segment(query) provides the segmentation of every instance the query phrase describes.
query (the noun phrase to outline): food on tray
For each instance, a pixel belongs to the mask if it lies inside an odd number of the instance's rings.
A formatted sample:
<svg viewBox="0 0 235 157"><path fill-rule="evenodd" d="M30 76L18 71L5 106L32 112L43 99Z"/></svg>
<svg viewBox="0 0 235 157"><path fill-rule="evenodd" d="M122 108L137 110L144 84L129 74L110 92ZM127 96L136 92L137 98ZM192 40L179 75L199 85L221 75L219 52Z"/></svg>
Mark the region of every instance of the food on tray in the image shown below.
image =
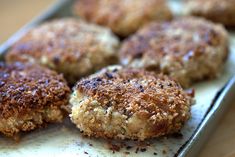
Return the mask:
<svg viewBox="0 0 235 157"><path fill-rule="evenodd" d="M35 65L18 63L10 64L6 64L1 62L0 65L0 132L8 136L12 136L16 135L22 131L29 131L37 128L48 122L61 122L63 119L66 112L65 110L69 100L69 96L70 90L62 76L51 70Z"/></svg>
<svg viewBox="0 0 235 157"><path fill-rule="evenodd" d="M119 35L123 37L130 35L136 31L142 26L147 23L151 21L156 21L171 20L172 16L171 12L167 5L165 0L77 0L74 6L74 12L80 17L88 21L96 23L102 25L110 27L112 31Z"/></svg>
<svg viewBox="0 0 235 157"><path fill-rule="evenodd" d="M235 26L235 0L188 0L188 2L186 4L186 12L192 15L198 16L202 16L206 18L215 22L218 22L228 26Z"/></svg>
<svg viewBox="0 0 235 157"><path fill-rule="evenodd" d="M119 45L119 41L117 37L114 36L108 28L103 27L96 25L87 23L83 21L70 18L66 18L64 19L60 19L48 22L37 27L28 32L20 41L16 43L6 55L7 62L11 62L18 61L24 62L39 63L50 68L55 70L60 73L63 73L65 78L67 79L70 84L74 83L81 77L89 74L102 67L117 62L117 49Z"/></svg>
<svg viewBox="0 0 235 157"><path fill-rule="evenodd" d="M166 74L180 82L183 87L188 87L192 82L202 80L206 78L212 78L218 75L222 66L226 59L228 54L228 35L225 29L221 25L212 23L206 20L200 18L186 17L181 17L183 18L176 19L171 22L160 23L156 22L146 26L124 41L119 53L121 62L124 65L139 68L145 68L145 69Z"/></svg>
<svg viewBox="0 0 235 157"><path fill-rule="evenodd" d="M101 71L87 78L81 80L74 88L70 101L72 105L72 112L70 116L72 121L85 135L91 136L118 139L134 139L143 140L177 132L181 129L183 125L190 117L190 108L193 101L192 93L190 94L184 91L178 83L164 75L148 72L144 70L128 68L123 68L120 66L113 66L101 70Z"/></svg>

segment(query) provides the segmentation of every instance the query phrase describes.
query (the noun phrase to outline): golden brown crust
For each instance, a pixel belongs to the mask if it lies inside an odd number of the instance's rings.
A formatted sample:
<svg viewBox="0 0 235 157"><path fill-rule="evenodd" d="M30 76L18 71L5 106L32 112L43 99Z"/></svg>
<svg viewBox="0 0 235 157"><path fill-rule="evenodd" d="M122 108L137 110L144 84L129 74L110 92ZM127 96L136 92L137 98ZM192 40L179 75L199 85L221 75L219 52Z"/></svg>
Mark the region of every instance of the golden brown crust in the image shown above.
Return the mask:
<svg viewBox="0 0 235 157"><path fill-rule="evenodd" d="M155 22L141 29L134 35L124 41L119 53L122 64L137 67L141 67L149 70L160 71L171 76L181 83L185 88L193 81L202 79L206 77L214 77L218 72L221 65L224 61L228 53L228 36L226 30L219 25L216 25L200 18L185 17L174 20L171 22L159 23Z"/></svg>
<svg viewBox="0 0 235 157"><path fill-rule="evenodd" d="M135 0L137 1L129 0L120 0L116 1L104 0L77 0L74 6L74 10L76 14L88 21L107 26L109 27L117 34L124 37L136 31L142 26L147 23L154 20L156 21L168 20L172 18L171 12L166 4L165 0Z"/></svg>
<svg viewBox="0 0 235 157"><path fill-rule="evenodd" d="M45 68L40 67L36 65L18 63L10 64L0 63L0 119L7 119L14 116L17 117L22 117L28 114L32 113L36 111L40 112L47 108L53 107L60 108L68 104L68 99L70 91L62 75L58 75L57 73L52 71Z"/></svg>
<svg viewBox="0 0 235 157"><path fill-rule="evenodd" d="M186 5L186 9L189 14L197 16L201 16L206 18L215 22L221 23L227 26L235 26L235 1L233 0L222 0L224 1L218 0L188 0L188 1Z"/></svg>
<svg viewBox="0 0 235 157"><path fill-rule="evenodd" d="M149 114L154 114L157 112L151 108L152 104L157 104L161 109L161 104L168 104L168 97L163 95L177 95L181 96L178 90L181 89L180 85L174 81L169 79L165 76L161 75L156 75L152 73L142 70L132 69L128 69L120 70L115 73L116 69L114 69L114 72L112 71L103 70L99 75L94 77L90 79L84 79L76 85L76 90L77 90L87 96L90 96L97 100L106 108L111 102L110 101L116 102L112 106L117 110L126 114L131 114L143 110L149 111ZM133 102L133 104L137 103L138 101L139 106L131 106ZM144 86L140 81L146 81ZM178 103L178 99L176 97L175 102ZM128 105L131 105L127 112ZM170 108L170 106L166 106L168 107L163 110Z"/></svg>
<svg viewBox="0 0 235 157"><path fill-rule="evenodd" d="M127 138L143 140L147 138L156 137L179 131L179 130L190 115L190 106L192 102L192 96L183 91L180 85L173 80L163 75L157 75L154 73L138 69L127 68L125 69L119 68L104 69L100 72L86 79L81 80L74 89L75 93L72 103L74 107L72 110L72 121L86 134L90 136L114 138ZM110 118L118 121L122 121L122 123L118 122L124 131L120 131L115 126L115 122L105 121L105 117L109 117L110 114L115 118ZM114 126L115 129L109 129L104 127L103 131L101 125L107 124L108 127ZM101 108L106 111L104 116L101 110L100 113L95 113ZM136 133L136 128L141 128L142 126L146 126L137 132ZM86 116L85 112L90 112L89 116ZM78 100L74 101L77 94ZM93 114L95 121L93 121L92 114ZM82 116L87 117L81 120ZM83 99L79 98L82 94ZM136 122L140 121L143 125ZM76 104L76 101L80 103L82 104ZM79 114L80 111L85 109L86 109ZM112 113L109 113L111 109ZM90 103L85 103L87 101Z"/></svg>
<svg viewBox="0 0 235 157"><path fill-rule="evenodd" d="M31 30L10 49L6 56L7 62L12 62L16 61L36 63L46 66L52 69L64 74L64 76L71 84L76 82L81 76L87 75L102 67L117 62L116 50L119 46L119 42L117 38L113 35L109 29L95 25L89 24L83 21L70 18L60 19L51 21L43 24Z"/></svg>

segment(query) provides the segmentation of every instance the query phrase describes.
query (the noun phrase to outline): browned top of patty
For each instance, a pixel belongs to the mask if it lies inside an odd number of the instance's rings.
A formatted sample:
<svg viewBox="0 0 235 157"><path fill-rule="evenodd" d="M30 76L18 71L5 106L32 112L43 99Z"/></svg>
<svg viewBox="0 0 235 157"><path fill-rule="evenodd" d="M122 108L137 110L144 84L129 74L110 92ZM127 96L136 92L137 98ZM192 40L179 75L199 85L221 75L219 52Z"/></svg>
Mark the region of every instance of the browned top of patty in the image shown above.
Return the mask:
<svg viewBox="0 0 235 157"><path fill-rule="evenodd" d="M75 10L75 13L86 20L110 27L114 32L122 36L126 36L131 33L135 32L139 27L148 22L152 20L168 20L172 18L172 15L169 8L167 6L165 0L134 0L136 1L130 0L77 0L74 6Z"/></svg>
<svg viewBox="0 0 235 157"><path fill-rule="evenodd" d="M235 1L233 0L226 0L220 1L222 0L187 0L188 4L192 5L191 8L193 13L200 15L200 14L204 14L216 18L214 19L219 18L221 17L215 17L224 15L222 16L234 17L235 10Z"/></svg>
<svg viewBox="0 0 235 157"><path fill-rule="evenodd" d="M186 4L187 4L186 7L187 12L197 16L202 16L207 18L215 22L223 23L224 24L228 26L235 26L235 0L226 0L220 1L222 0L188 0Z"/></svg>
<svg viewBox="0 0 235 157"><path fill-rule="evenodd" d="M81 81L76 85L75 89L83 95L89 97L91 97L99 102L104 108L108 107L113 106L115 110L129 117L135 113L139 114L147 118L157 113L158 117L181 113L188 109L191 103L192 99L190 95L183 91L180 85L173 80L163 75L157 75L153 73L138 69L130 69L132 68L123 69L115 68L111 70L109 69L104 69L99 73Z"/></svg>
<svg viewBox="0 0 235 157"><path fill-rule="evenodd" d="M180 61L192 59L202 55L205 51L205 49L209 46L215 47L220 46L224 39L224 34L226 33L222 26L214 24L210 22L200 18L188 17L182 17L184 18L179 18L171 22L167 22L161 23L156 22L144 27L135 34L127 39L122 46L120 53L121 59L129 58L131 62L131 59L136 59L143 58L147 56L151 58L161 58L168 55L172 57L176 60Z"/></svg>
<svg viewBox="0 0 235 157"><path fill-rule="evenodd" d="M80 60L90 53L98 51L96 49L102 49L102 43L100 37L99 39L100 34L104 34L107 30L101 27L95 25L89 24L83 21L71 18L64 18L62 19L57 19L43 24L31 30L14 45L10 50L6 57L8 61L9 60L26 61L30 61L30 56L35 59L41 60L39 59L43 56L45 56L56 65L60 63L67 62L76 62Z"/></svg>
<svg viewBox="0 0 235 157"><path fill-rule="evenodd" d="M218 0L187 0L187 2L193 1L191 2L195 3L200 4L200 7L201 5L202 9L204 8L213 9L219 11L224 11L226 14L226 11L233 11L231 10L235 11L231 8L235 8L235 1L233 0L222 0L224 1ZM229 10L226 10L227 9Z"/></svg>
<svg viewBox="0 0 235 157"><path fill-rule="evenodd" d="M65 102L68 101L68 98L70 91L63 77L55 72L45 68L40 67L36 65L18 63L10 64L6 64L0 61L0 118L7 118L14 115L21 115L30 113L30 110L38 110L39 112L44 109L48 105L65 105Z"/></svg>

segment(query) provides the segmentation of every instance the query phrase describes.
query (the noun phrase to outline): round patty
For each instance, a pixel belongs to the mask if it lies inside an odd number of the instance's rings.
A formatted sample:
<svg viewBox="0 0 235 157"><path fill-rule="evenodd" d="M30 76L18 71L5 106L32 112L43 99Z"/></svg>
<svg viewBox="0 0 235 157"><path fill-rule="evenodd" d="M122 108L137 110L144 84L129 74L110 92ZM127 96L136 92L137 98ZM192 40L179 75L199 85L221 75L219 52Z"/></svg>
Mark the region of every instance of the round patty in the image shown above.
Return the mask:
<svg viewBox="0 0 235 157"><path fill-rule="evenodd" d="M17 42L6 56L7 62L11 62L18 61L25 62L38 63L45 66L64 74L64 76L68 81L71 85L81 77L87 75L107 65L115 63L117 60L117 49L119 45L119 41L117 37L114 36L108 28L86 23L85 22L70 18L66 18L48 22L41 25L35 28L30 31L18 42Z"/></svg>
<svg viewBox="0 0 235 157"><path fill-rule="evenodd" d="M205 17L206 18L215 22L221 23L227 26L235 26L235 0L193 0L188 0L188 2L186 4L186 12L192 15Z"/></svg>
<svg viewBox="0 0 235 157"><path fill-rule="evenodd" d="M159 23L156 22L144 27L135 34L124 41L119 53L121 62L124 65L140 68L144 68L152 71L161 72L170 76L180 82L183 87L188 87L192 82L217 76L228 54L228 35L225 29L221 25L212 23L201 18L185 17L183 18L176 19L171 22Z"/></svg>
<svg viewBox="0 0 235 157"><path fill-rule="evenodd" d="M124 37L136 31L142 26L147 23L151 21L157 21L168 20L172 18L172 15L170 10L166 4L165 0L126 0L77 0L74 6L74 12L82 18L88 21L96 23L102 25L110 27L112 31L121 36Z"/></svg>
<svg viewBox="0 0 235 157"><path fill-rule="evenodd" d="M125 69L118 66L105 69L89 77L78 82L74 89L70 102L72 105L72 112L70 116L72 121L85 135L106 138L135 139L142 140L172 133L177 132L181 129L186 120L188 120L190 116L190 108L192 101L192 94L186 93L179 84L165 76L142 70L129 68Z"/></svg>
<svg viewBox="0 0 235 157"><path fill-rule="evenodd" d="M7 64L0 62L0 132L8 136L13 136L22 131L27 131L32 130L39 127L44 123L49 122L61 122L64 116L65 112L64 108L68 105L69 97L70 90L62 76L53 71L40 67L36 65L17 63L11 64Z"/></svg>

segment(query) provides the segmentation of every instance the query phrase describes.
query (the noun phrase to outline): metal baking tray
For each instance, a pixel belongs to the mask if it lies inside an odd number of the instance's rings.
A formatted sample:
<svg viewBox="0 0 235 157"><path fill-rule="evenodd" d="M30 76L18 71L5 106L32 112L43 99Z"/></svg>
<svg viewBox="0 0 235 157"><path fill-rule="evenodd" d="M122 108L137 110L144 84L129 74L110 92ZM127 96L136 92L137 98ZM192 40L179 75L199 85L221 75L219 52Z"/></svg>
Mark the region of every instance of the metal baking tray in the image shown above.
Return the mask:
<svg viewBox="0 0 235 157"><path fill-rule="evenodd" d="M195 84L193 87L196 91L196 104L192 106L192 116L181 131L182 135L163 137L150 140L140 144L135 141L109 141L100 139L88 138L82 136L78 129L67 119L61 124L51 124L46 128L33 131L22 136L20 142L18 143L8 138L0 136L0 157L23 156L69 156L106 156L181 156L197 156L201 148L211 132L214 128L232 100L235 92L235 69L235 33L230 30L230 54L227 61L221 76L216 79ZM4 55L10 47L30 29L44 22L54 18L59 18L68 16L72 16L71 9L73 1L71 0L60 0L50 7L41 15L25 26L16 33L0 47L0 60L3 60ZM180 14L181 1L174 0L170 0L169 5L176 13ZM115 147L122 145L122 148L118 151L113 151L109 143L113 143ZM127 149L126 145L133 146Z"/></svg>

